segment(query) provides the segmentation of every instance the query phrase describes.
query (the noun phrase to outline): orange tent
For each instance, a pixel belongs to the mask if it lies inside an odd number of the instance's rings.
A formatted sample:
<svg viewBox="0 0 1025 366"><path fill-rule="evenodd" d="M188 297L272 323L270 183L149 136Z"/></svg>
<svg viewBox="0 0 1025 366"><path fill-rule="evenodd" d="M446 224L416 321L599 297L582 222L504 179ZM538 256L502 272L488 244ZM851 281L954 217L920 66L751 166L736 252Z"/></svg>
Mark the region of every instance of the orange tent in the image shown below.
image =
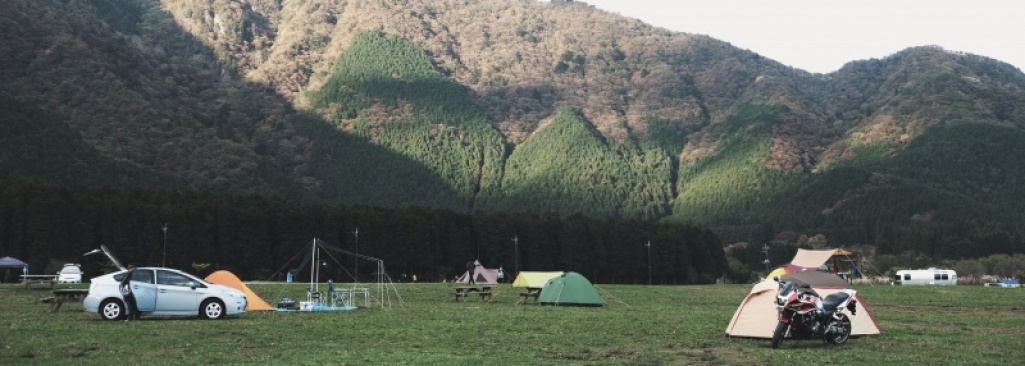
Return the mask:
<svg viewBox="0 0 1025 366"><path fill-rule="evenodd" d="M234 288L244 292L248 301L246 311L274 311L275 309L252 291L235 275L228 271L220 270L211 274L204 279L208 282L218 284Z"/></svg>

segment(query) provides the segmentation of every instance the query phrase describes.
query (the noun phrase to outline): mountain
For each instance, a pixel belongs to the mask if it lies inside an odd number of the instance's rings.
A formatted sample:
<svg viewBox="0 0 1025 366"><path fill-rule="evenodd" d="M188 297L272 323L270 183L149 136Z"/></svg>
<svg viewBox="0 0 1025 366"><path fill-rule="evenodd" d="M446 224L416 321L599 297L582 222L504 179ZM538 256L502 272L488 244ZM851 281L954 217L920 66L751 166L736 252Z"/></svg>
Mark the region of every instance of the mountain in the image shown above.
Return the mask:
<svg viewBox="0 0 1025 366"><path fill-rule="evenodd" d="M117 161L102 155L84 143L78 134L60 121L42 111L9 98L0 97L0 143L4 148L0 150L0 161L4 162L3 178L14 180L24 180L63 185L88 185L126 188L144 186L154 188L166 188L183 187L184 183L169 175L147 169L125 162Z"/></svg>
<svg viewBox="0 0 1025 366"><path fill-rule="evenodd" d="M707 36L672 32L596 9L582 2L419 0L370 1L188 0L9 0L0 6L0 95L44 112L80 141L63 145L157 176L162 184L215 193L275 195L286 199L393 207L422 206L469 212L524 212L684 222L712 228L727 240L769 240L781 232L823 233L838 244L887 242L893 250L919 230L952 222L1015 225L1024 217L1014 205L1025 197L1019 186L1025 122L1025 73L997 60L930 47L913 47L880 59L853 61L831 74L813 74L787 66ZM18 176L63 184L47 172L21 169ZM135 180L132 184L151 187L153 181ZM87 164L107 172L99 160ZM16 162L0 160L5 169Z"/></svg>

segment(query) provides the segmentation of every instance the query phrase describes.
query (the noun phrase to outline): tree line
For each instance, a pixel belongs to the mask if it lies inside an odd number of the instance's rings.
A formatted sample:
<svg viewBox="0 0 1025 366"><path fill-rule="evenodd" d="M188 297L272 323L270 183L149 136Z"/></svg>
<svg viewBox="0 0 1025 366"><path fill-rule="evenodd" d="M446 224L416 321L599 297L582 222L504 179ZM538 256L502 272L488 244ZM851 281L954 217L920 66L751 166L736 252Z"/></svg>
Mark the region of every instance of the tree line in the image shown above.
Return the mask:
<svg viewBox="0 0 1025 366"><path fill-rule="evenodd" d="M186 191L56 187L38 183L0 178L0 252L28 262L33 273L53 273L65 262L83 263L90 278L110 269L103 259L82 254L106 244L124 264L174 267L203 275L218 269L231 270L245 280L281 280L314 237L352 252L383 259L390 277L397 280L415 275L421 280L442 281L462 274L467 261L478 259L489 268L503 267L507 272L568 270L580 272L596 283L647 283L650 274L652 282L670 284L711 283L725 271L726 263L720 239L709 230L687 225L628 220L600 220L578 216L562 217L556 214L470 214L412 207L397 209L295 202L258 195L228 196ZM353 279L344 277L355 270L350 258L327 262L321 274L340 282ZM359 279L372 279L374 268L359 266Z"/></svg>

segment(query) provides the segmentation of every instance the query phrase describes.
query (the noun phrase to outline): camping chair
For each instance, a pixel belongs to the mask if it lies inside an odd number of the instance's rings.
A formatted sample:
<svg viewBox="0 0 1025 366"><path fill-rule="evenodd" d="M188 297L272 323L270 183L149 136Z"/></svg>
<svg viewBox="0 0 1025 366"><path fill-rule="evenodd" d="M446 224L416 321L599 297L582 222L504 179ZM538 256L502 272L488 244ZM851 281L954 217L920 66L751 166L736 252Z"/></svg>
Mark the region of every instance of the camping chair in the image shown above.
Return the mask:
<svg viewBox="0 0 1025 366"><path fill-rule="evenodd" d="M307 289L307 301L313 304L320 304L320 303L322 296L322 292L317 291L313 291L313 289Z"/></svg>
<svg viewBox="0 0 1025 366"><path fill-rule="evenodd" d="M329 280L328 284L329 286L329 290L328 294L330 303L332 307L336 307L340 306L345 307L353 307L353 299L351 290L347 290L337 291L333 282Z"/></svg>

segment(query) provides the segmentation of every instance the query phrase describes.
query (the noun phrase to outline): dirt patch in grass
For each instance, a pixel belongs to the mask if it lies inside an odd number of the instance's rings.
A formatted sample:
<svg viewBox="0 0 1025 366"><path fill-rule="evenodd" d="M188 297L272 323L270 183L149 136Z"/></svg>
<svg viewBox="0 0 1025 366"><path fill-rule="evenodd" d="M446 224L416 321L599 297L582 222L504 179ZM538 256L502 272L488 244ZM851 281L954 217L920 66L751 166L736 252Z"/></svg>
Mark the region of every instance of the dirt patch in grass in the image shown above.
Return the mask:
<svg viewBox="0 0 1025 366"><path fill-rule="evenodd" d="M916 330L945 331L964 331L976 333L981 333L997 335L1019 335L1022 330L1014 328L997 328L982 326L970 326L951 324L927 324L904 322L889 321L887 326Z"/></svg>
<svg viewBox="0 0 1025 366"><path fill-rule="evenodd" d="M1021 309L1017 308L987 307L963 308L959 308L939 306L895 306L891 305L884 308L872 307L874 315L885 313L923 313L946 314L952 315L975 314L979 312L984 312L989 315L1009 315L1020 314Z"/></svg>
<svg viewBox="0 0 1025 366"><path fill-rule="evenodd" d="M710 347L708 348L684 348L666 352L674 354L673 360L666 364L675 365L757 365L762 364L762 362L749 356L742 347Z"/></svg>
<svg viewBox="0 0 1025 366"><path fill-rule="evenodd" d="M682 348L663 350L652 353L628 349L611 349L598 352L560 353L556 356L559 360L568 361L572 363L598 364L611 363L667 365L760 365L760 361L745 354L742 348L736 347L709 347L705 348Z"/></svg>

